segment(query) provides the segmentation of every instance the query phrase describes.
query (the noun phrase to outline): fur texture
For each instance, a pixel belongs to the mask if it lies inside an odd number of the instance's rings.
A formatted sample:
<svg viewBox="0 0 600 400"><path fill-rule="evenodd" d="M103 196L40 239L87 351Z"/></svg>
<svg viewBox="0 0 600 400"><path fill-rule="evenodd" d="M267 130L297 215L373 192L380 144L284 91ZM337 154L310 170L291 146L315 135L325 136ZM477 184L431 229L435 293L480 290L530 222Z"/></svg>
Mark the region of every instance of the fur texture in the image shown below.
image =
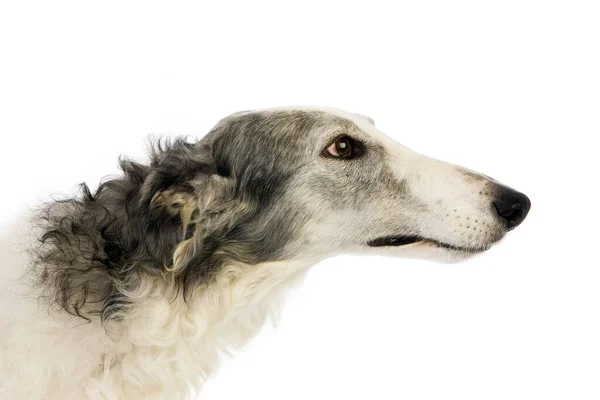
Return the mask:
<svg viewBox="0 0 600 400"><path fill-rule="evenodd" d="M185 399L194 395L217 366L220 355L245 344L275 311L285 288L302 276L307 267L333 254L376 251L401 256L457 261L487 249L525 216L530 206L527 198L482 175L414 153L381 134L368 117L330 109L303 108L267 110L237 113L223 120L202 140L193 144L180 139L155 144L148 164L121 159L122 176L102 183L93 193L85 184L75 197L46 204L32 217L31 240L23 242L30 269L17 269L25 260L5 260L2 265L3 291L0 339L0 399ZM499 196L521 206L522 214L501 215L497 205ZM338 153L350 146L355 153L342 157ZM25 274L18 282L8 275ZM14 249L13 256L18 259L23 253Z"/></svg>

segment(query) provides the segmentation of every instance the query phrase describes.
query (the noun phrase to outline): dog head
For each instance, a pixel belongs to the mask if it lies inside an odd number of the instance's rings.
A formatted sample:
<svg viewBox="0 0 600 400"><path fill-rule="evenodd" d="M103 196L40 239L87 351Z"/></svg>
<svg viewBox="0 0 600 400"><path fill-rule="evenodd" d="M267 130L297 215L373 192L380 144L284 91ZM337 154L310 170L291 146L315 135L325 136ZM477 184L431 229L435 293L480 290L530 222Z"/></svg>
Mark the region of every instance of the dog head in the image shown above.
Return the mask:
<svg viewBox="0 0 600 400"><path fill-rule="evenodd" d="M280 109L235 114L221 121L199 145L210 153L215 170L224 171L223 177L235 185L238 201L246 203L245 210L253 210L252 217L230 231L227 240L253 247L245 252L268 259L288 259L346 253L356 253L385 250L389 254L450 260L461 259L486 250L523 221L531 206L527 197L481 174L418 154L397 143L378 130L370 118L331 109Z"/></svg>
<svg viewBox="0 0 600 400"><path fill-rule="evenodd" d="M224 119L200 142L190 143L179 140L154 150L149 166L126 160L121 163L125 177L103 183L95 194L84 189L84 196L51 205L45 210L43 244L38 253L41 280L55 284L51 291L57 303L77 315L86 303L101 303L105 313L121 301L128 287L139 285L145 274L171 272L187 294L232 271L227 266L238 265L237 272L257 264L275 261L315 260L342 253L382 252L393 255L448 260L459 260L488 249L524 220L531 206L527 197L481 174L418 154L393 141L378 130L370 118L333 109L274 109L233 114Z"/></svg>

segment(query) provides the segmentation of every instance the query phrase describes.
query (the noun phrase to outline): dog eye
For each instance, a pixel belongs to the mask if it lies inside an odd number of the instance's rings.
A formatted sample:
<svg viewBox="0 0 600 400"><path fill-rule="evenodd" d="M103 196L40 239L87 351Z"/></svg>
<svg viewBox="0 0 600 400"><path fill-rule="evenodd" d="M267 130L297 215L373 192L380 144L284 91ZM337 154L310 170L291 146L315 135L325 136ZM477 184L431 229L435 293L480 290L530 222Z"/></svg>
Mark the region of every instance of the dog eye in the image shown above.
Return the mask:
<svg viewBox="0 0 600 400"><path fill-rule="evenodd" d="M342 136L329 145L325 150L326 155L337 158L343 158L347 159L356 157L361 154L361 149L350 137L346 136Z"/></svg>

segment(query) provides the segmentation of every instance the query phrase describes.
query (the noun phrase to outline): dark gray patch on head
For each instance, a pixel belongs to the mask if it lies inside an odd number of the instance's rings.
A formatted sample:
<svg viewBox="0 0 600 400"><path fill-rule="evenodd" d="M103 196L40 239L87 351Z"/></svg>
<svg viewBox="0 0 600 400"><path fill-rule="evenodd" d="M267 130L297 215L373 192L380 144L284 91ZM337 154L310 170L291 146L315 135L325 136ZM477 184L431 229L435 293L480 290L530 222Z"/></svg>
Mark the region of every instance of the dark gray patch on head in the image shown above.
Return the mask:
<svg viewBox="0 0 600 400"><path fill-rule="evenodd" d="M208 281L217 276L221 266L230 260L251 264L279 260L289 256L287 246L310 216L310 210L286 197L298 172L315 160L318 155L314 150L321 131L345 125L349 122L321 111L269 111L237 114L222 120L199 144L209 150L217 171L225 171L234 182L237 201L245 203L248 211L226 230L214 232L206 239L204 249L185 272L186 287L193 287L194 283Z"/></svg>

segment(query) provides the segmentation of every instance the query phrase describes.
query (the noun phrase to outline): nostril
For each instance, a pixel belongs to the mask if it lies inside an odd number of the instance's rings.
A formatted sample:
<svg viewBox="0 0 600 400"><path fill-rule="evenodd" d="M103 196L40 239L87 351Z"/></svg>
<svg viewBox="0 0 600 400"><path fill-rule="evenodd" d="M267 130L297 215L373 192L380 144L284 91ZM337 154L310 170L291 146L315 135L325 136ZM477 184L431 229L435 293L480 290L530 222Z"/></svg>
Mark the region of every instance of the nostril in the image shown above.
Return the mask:
<svg viewBox="0 0 600 400"><path fill-rule="evenodd" d="M498 197L493 203L495 209L497 213L506 223L508 229L511 230L521 224L526 217L531 206L531 203L528 197L523 194L510 189L503 188Z"/></svg>
<svg viewBox="0 0 600 400"><path fill-rule="evenodd" d="M506 207L498 207L498 203L494 203L496 209L499 216L506 220L511 225L515 226L519 224L524 218L523 217L524 212L520 205L521 204L513 204L510 208Z"/></svg>

